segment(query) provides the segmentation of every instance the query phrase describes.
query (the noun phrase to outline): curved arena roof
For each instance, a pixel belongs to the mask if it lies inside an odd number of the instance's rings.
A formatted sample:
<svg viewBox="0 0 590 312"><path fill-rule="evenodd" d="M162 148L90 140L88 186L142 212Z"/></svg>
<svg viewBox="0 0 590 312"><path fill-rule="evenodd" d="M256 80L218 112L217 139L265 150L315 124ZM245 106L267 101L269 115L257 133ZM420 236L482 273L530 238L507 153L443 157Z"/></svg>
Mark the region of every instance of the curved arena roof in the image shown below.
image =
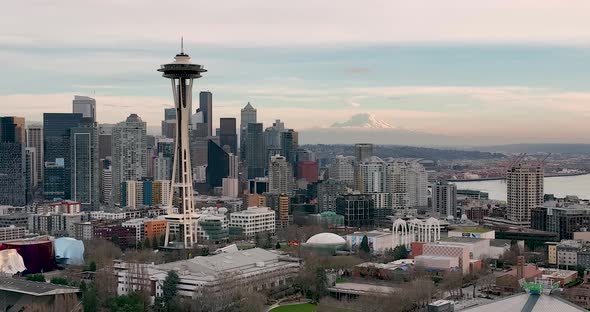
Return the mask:
<svg viewBox="0 0 590 312"><path fill-rule="evenodd" d="M346 244L346 240L340 236L332 233L320 233L315 235L308 239L306 243L310 245L319 246L337 246L344 245Z"/></svg>

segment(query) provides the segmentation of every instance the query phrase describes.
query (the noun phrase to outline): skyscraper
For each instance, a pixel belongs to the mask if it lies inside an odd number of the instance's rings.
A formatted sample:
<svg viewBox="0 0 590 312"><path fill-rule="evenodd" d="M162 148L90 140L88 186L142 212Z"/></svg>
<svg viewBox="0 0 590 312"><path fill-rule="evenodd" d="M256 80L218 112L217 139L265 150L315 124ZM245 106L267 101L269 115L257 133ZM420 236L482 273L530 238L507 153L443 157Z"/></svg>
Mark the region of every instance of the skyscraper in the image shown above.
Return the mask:
<svg viewBox="0 0 590 312"><path fill-rule="evenodd" d="M105 159L112 156L112 134L114 126L113 124L100 124L98 127L98 141L99 159Z"/></svg>
<svg viewBox="0 0 590 312"><path fill-rule="evenodd" d="M71 199L80 202L83 210L97 210L99 206L100 195L99 182L99 162L98 139L98 131L96 123L89 118L84 118L80 126L70 130L70 140L71 152L70 156L71 162Z"/></svg>
<svg viewBox="0 0 590 312"><path fill-rule="evenodd" d="M166 220L168 224L165 239L166 247L170 241L171 228L176 228L178 236L178 240L181 244L180 248L192 248L196 242L196 224L198 220L194 207L191 156L189 142L189 125L192 108L192 92L193 80L200 78L202 73L207 71L201 65L192 63L189 55L185 54L181 42L181 52L175 56L173 63L161 65L158 71L162 72L164 78L171 79L175 106L177 110L176 123L176 135L173 174L171 184L171 196L177 191L179 206L179 214L172 214L172 206L168 206L168 213Z"/></svg>
<svg viewBox="0 0 590 312"><path fill-rule="evenodd" d="M205 124L206 134L203 136L213 136L213 132L212 129L213 125L212 112L212 93L208 91L202 91L199 95L199 107L196 112L202 114L202 123Z"/></svg>
<svg viewBox="0 0 590 312"><path fill-rule="evenodd" d="M268 176L269 178L269 192L273 193L284 194L290 194L292 190L293 182L293 177L291 164L288 163L285 157L278 155L276 155L271 157Z"/></svg>
<svg viewBox="0 0 590 312"><path fill-rule="evenodd" d="M257 110L248 102L246 106L241 109L240 132L240 158L245 161L246 157L246 151L247 137L247 133L248 125L252 123L257 123Z"/></svg>
<svg viewBox="0 0 590 312"><path fill-rule="evenodd" d="M161 123L161 128L162 128L161 132L163 137L170 138L174 138L176 134L175 135L176 123L176 108L165 108L164 111L164 119Z"/></svg>
<svg viewBox="0 0 590 312"><path fill-rule="evenodd" d="M37 150L33 147L25 147L26 161L26 165L25 165L27 192L27 196L31 195L35 188L36 189L38 185L37 174Z"/></svg>
<svg viewBox="0 0 590 312"><path fill-rule="evenodd" d="M27 143L27 147L35 148L35 153L36 159L35 163L36 167L35 171L37 175L36 179L38 186L42 186L43 180L43 129L41 125L31 125L26 129Z"/></svg>
<svg viewBox="0 0 590 312"><path fill-rule="evenodd" d="M407 176L408 178L408 202L410 207L415 208L424 208L428 206L428 174L424 166L416 161L412 161L407 164L408 168Z"/></svg>
<svg viewBox="0 0 590 312"><path fill-rule="evenodd" d="M329 174L330 178L339 181L345 182L347 186L352 186L354 183L354 157L350 156L337 155L333 162L329 166Z"/></svg>
<svg viewBox="0 0 590 312"><path fill-rule="evenodd" d="M450 216L457 217L457 189L455 184L452 184L445 181L438 181L432 184L432 212L437 214L441 217L446 217Z"/></svg>
<svg viewBox="0 0 590 312"><path fill-rule="evenodd" d="M44 117L43 132L44 140L43 144L44 148L44 178L43 189L44 196L48 199L58 198L71 199L70 150L70 131L72 128L79 127L83 117L81 113L45 113Z"/></svg>
<svg viewBox="0 0 590 312"><path fill-rule="evenodd" d="M281 154L286 158L287 162L291 164L292 168L296 168L297 159L296 159L298 147L298 133L292 129L288 129L280 133L280 140Z"/></svg>
<svg viewBox="0 0 590 312"><path fill-rule="evenodd" d="M25 133L24 118L18 117L0 117L0 205L24 206L27 202L26 170L25 137Z"/></svg>
<svg viewBox="0 0 590 312"><path fill-rule="evenodd" d="M112 177L113 181L112 190L112 197L117 203L121 198L121 183L125 181L137 181L146 175L147 171L146 125L137 114L132 114L127 117L126 121L118 123L113 129L112 144Z"/></svg>
<svg viewBox="0 0 590 312"><path fill-rule="evenodd" d="M217 144L210 139L208 142L208 164L206 168L206 180L208 185L210 189L223 186L223 179L229 176L230 170L229 166L230 162L229 155Z"/></svg>
<svg viewBox="0 0 590 312"><path fill-rule="evenodd" d="M373 156L373 144L367 143L358 143L356 144L355 145L355 157L357 162L360 162L369 157Z"/></svg>
<svg viewBox="0 0 590 312"><path fill-rule="evenodd" d="M522 162L508 169L507 174L507 218L516 225L522 226L526 226L530 225L531 209L543 206L544 199L544 168L542 163L522 163Z"/></svg>
<svg viewBox="0 0 590 312"><path fill-rule="evenodd" d="M220 145L222 148L227 145L233 154L237 154L237 143L236 122L236 118L220 118L220 131L219 135Z"/></svg>
<svg viewBox="0 0 590 312"><path fill-rule="evenodd" d="M315 161L298 161L297 164L297 179L304 179L309 183L313 183L317 182L319 175L319 167L317 162Z"/></svg>
<svg viewBox="0 0 590 312"><path fill-rule="evenodd" d="M320 181L317 186L317 206L319 212L330 211L336 211L336 200L340 195L348 193L347 186L345 182L331 179Z"/></svg>
<svg viewBox="0 0 590 312"><path fill-rule="evenodd" d="M82 114L83 118L90 118L94 123L96 120L96 100L93 98L85 96L80 96L76 95L72 103L73 107L72 112L74 113L78 113Z"/></svg>
<svg viewBox="0 0 590 312"><path fill-rule="evenodd" d="M247 169L247 173L248 179L265 176L265 163L266 159L264 151L264 141L262 129L263 126L262 123L251 123L247 126L247 130L245 148Z"/></svg>

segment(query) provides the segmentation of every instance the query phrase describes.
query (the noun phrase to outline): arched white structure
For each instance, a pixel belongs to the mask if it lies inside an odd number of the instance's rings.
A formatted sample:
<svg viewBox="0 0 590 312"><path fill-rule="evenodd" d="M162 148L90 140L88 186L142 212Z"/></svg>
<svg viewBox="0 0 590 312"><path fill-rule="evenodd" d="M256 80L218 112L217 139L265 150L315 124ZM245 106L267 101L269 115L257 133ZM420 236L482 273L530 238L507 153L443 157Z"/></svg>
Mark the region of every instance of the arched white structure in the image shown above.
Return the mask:
<svg viewBox="0 0 590 312"><path fill-rule="evenodd" d="M413 219L409 221L409 227L410 231L415 233L415 241L422 242L435 242L440 240L440 233L441 229L440 225L440 221L432 217L426 220Z"/></svg>
<svg viewBox="0 0 590 312"><path fill-rule="evenodd" d="M404 245L409 249L411 242L415 241L414 240L414 233L410 231L407 223L403 219L399 218L394 221L392 231L393 238L392 243L392 249L400 245Z"/></svg>

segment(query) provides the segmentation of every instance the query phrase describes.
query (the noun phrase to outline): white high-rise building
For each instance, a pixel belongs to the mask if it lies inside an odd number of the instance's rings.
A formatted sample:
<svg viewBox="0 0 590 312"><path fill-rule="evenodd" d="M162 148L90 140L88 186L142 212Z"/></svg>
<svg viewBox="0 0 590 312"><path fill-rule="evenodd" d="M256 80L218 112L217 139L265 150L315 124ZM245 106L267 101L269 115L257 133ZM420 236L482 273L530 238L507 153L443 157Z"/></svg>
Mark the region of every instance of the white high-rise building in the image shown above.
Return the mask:
<svg viewBox="0 0 590 312"><path fill-rule="evenodd" d="M284 194L290 194L292 187L293 182L292 181L293 176L291 166L287 161L285 157L279 155L271 156L269 167L269 192L273 193Z"/></svg>
<svg viewBox="0 0 590 312"><path fill-rule="evenodd" d="M121 196L121 183L124 181L139 180L147 174L147 155L146 132L146 125L137 114L132 114L123 122L119 123L113 128L112 143L112 179L113 197L116 202L120 202Z"/></svg>
<svg viewBox="0 0 590 312"><path fill-rule="evenodd" d="M354 167L353 163L355 158L351 156L347 157L342 155L337 155L333 163L329 167L329 174L330 178L339 181L343 182L350 186L354 185Z"/></svg>
<svg viewBox="0 0 590 312"><path fill-rule="evenodd" d="M507 218L514 223L523 226L530 226L531 209L542 206L544 201L544 168L542 163L534 164L526 164L520 163L508 169L506 178L507 180Z"/></svg>
<svg viewBox="0 0 590 312"><path fill-rule="evenodd" d="M432 184L431 188L432 192L432 212L437 214L442 217L446 217L450 216L457 217L456 213L457 205L457 190L456 185L445 182L438 181L438 182Z"/></svg>
<svg viewBox="0 0 590 312"><path fill-rule="evenodd" d="M106 168L103 168L102 175L102 195L106 203L110 203L109 204L113 202L112 195L112 185L113 181L112 176L112 166L110 166Z"/></svg>
<svg viewBox="0 0 590 312"><path fill-rule="evenodd" d="M361 193L380 193L385 192L385 163L380 157L372 156L359 163L358 168L360 187L359 189Z"/></svg>
<svg viewBox="0 0 590 312"><path fill-rule="evenodd" d="M391 206L394 210L405 209L409 207L408 184L408 166L406 162L388 162L385 167L386 179L386 187L385 191L391 195L390 202Z"/></svg>
<svg viewBox="0 0 590 312"><path fill-rule="evenodd" d="M31 125L26 129L27 143L27 147L36 148L36 167L35 171L37 176L36 179L39 185L43 180L44 157L43 148L43 129L41 125Z"/></svg>
<svg viewBox="0 0 590 312"><path fill-rule="evenodd" d="M239 182L237 178L223 178L222 181L222 196L233 197L238 197L239 193Z"/></svg>
<svg viewBox="0 0 590 312"><path fill-rule="evenodd" d="M164 157L162 153L159 153L159 155L153 159L153 176L154 180L171 180L171 173L170 169L172 166L172 160L168 157Z"/></svg>
<svg viewBox="0 0 590 312"><path fill-rule="evenodd" d="M81 113L84 118L91 118L93 122L96 121L96 100L90 97L84 96L80 96L76 95L73 101L73 113Z"/></svg>
<svg viewBox="0 0 590 312"><path fill-rule="evenodd" d="M408 198L409 206L413 208L424 207L424 208L428 206L428 174L425 168L421 164L416 161L408 162Z"/></svg>

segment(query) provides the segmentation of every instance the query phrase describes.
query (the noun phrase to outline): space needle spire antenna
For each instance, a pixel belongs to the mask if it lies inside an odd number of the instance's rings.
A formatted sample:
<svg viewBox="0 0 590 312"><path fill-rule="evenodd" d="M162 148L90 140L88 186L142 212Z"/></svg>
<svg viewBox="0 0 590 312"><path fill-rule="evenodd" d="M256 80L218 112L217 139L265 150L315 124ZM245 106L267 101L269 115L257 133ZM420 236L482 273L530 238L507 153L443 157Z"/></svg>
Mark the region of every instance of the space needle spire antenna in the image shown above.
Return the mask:
<svg viewBox="0 0 590 312"><path fill-rule="evenodd" d="M196 229L199 216L195 211L189 144L189 124L192 108L192 92L193 80L201 77L201 73L206 72L202 65L192 63L190 56L184 53L183 37L181 37L181 52L174 57L174 62L167 64L161 65L158 71L163 73L163 77L170 79L176 111L175 147L172 177L167 205L167 214L164 219L167 221L165 241L165 248L181 248L188 249L193 247L197 242ZM173 204L178 207L178 213L174 213Z"/></svg>

